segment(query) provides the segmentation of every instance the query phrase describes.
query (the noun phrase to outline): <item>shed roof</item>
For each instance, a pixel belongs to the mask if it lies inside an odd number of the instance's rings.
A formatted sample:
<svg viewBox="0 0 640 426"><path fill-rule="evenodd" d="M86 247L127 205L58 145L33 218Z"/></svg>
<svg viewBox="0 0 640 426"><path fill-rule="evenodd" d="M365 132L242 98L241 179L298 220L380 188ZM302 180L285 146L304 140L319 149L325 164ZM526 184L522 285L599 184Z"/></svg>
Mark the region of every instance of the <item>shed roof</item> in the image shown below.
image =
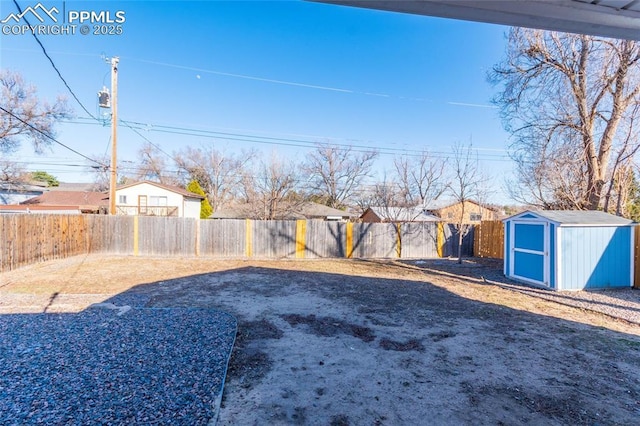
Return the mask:
<svg viewBox="0 0 640 426"><path fill-rule="evenodd" d="M549 210L545 211L526 211L504 220L526 215L527 213L539 216L553 222L563 225L605 225L609 226L614 225L622 226L631 224L633 221L601 211L560 210Z"/></svg>

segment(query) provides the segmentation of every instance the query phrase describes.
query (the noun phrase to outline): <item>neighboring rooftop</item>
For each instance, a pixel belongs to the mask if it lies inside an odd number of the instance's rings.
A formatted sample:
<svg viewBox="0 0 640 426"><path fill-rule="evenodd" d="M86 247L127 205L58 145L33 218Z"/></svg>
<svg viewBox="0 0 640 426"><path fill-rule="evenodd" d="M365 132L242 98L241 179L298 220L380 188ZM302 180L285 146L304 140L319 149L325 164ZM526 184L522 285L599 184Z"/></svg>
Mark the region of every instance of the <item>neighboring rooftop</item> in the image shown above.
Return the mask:
<svg viewBox="0 0 640 426"><path fill-rule="evenodd" d="M57 206L104 206L108 205L108 195L102 192L82 191L50 191L36 197L24 201L19 204L27 205L38 204L42 205Z"/></svg>
<svg viewBox="0 0 640 426"><path fill-rule="evenodd" d="M186 197L196 198L200 199L204 199L205 197L201 195L187 191L186 189L176 186L162 184L157 182L149 181L142 181L136 182L120 185L116 189L119 190L128 188L136 186L142 184L147 184L155 186L176 193L180 194Z"/></svg>
<svg viewBox="0 0 640 426"><path fill-rule="evenodd" d="M99 185L95 183L87 183L65 182L60 182L58 186L48 187L47 190L52 191L72 191L99 192Z"/></svg>
<svg viewBox="0 0 640 426"><path fill-rule="evenodd" d="M426 212L425 212L423 208L418 206L414 207L387 207L373 206L366 209L371 211L379 218L384 221L403 222L436 222L441 221L441 218ZM365 211L361 217L365 215L367 211Z"/></svg>

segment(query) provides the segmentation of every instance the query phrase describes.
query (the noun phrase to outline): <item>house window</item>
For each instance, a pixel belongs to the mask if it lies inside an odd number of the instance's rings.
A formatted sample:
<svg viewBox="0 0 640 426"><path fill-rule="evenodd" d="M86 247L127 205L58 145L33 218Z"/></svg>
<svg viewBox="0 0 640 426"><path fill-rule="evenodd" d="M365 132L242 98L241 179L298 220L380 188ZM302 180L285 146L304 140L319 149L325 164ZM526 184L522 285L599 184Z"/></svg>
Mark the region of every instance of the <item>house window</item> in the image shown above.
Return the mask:
<svg viewBox="0 0 640 426"><path fill-rule="evenodd" d="M471 213L470 216L470 221L481 221L482 219L482 215L479 213Z"/></svg>
<svg viewBox="0 0 640 426"><path fill-rule="evenodd" d="M149 199L149 205L152 206L159 206L166 207L167 205L167 196L150 196Z"/></svg>
<svg viewBox="0 0 640 426"><path fill-rule="evenodd" d="M127 196L125 195L119 195L118 198L118 203L121 204L127 204Z"/></svg>
<svg viewBox="0 0 640 426"><path fill-rule="evenodd" d="M447 214L447 218L449 219L453 219L453 214L454 213L450 212L448 213Z"/></svg>

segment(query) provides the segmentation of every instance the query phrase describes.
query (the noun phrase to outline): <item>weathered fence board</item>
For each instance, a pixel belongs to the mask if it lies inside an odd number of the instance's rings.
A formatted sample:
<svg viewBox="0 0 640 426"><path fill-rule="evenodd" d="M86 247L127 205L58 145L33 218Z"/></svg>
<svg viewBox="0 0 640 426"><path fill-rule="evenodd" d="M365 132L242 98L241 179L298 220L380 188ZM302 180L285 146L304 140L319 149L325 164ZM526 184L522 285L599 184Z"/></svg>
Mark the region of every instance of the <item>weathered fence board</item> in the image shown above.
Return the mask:
<svg viewBox="0 0 640 426"><path fill-rule="evenodd" d="M306 224L305 245L304 258L341 258L346 257L346 240L347 224L339 222L328 222L317 220L309 220Z"/></svg>
<svg viewBox="0 0 640 426"><path fill-rule="evenodd" d="M403 223L401 226L401 258L427 258L438 257L437 250L437 223Z"/></svg>
<svg viewBox="0 0 640 426"><path fill-rule="evenodd" d="M199 253L204 256L235 257L242 257L246 255L246 220L208 220L199 222L200 227L199 234L200 238Z"/></svg>
<svg viewBox="0 0 640 426"><path fill-rule="evenodd" d="M289 220L287 221L252 221L252 253L254 257L275 258L279 258L294 257L296 250L296 221Z"/></svg>
<svg viewBox="0 0 640 426"><path fill-rule="evenodd" d="M139 221L138 230L139 254L144 255L169 256L192 256L196 254L196 219L187 218L165 217L148 217L140 216Z"/></svg>
<svg viewBox="0 0 640 426"><path fill-rule="evenodd" d="M102 253L122 255L129 255L134 254L134 222L136 218L133 216L116 216L88 215L89 240L88 253Z"/></svg>
<svg viewBox="0 0 640 426"><path fill-rule="evenodd" d="M353 258L397 258L397 242L396 225L388 223L355 223L353 227Z"/></svg>

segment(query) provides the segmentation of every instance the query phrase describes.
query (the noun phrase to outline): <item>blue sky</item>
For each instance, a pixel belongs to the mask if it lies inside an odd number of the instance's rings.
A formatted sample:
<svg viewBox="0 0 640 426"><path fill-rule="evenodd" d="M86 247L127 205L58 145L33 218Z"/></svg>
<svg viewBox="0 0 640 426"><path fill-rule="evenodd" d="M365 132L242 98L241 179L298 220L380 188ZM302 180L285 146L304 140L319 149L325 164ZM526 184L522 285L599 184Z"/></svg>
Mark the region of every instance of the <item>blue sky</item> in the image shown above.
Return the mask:
<svg viewBox="0 0 640 426"><path fill-rule="evenodd" d="M426 149L445 155L454 143L473 141L484 169L493 177L496 202L508 202L501 187L512 166L506 155L508 135L503 131L497 110L489 103L496 89L486 82L486 72L502 58L506 45L504 35L508 27L297 1L164 1L107 2L41 1L44 6L64 10L126 12L121 35L44 35L38 36L66 81L89 111L99 115L96 92L104 85L110 86L109 67L101 57L119 56L119 119L143 123L142 134L170 155L186 146L212 145L228 153L250 148L302 160L314 141L375 147L383 152L377 164L378 172L390 167L393 153ZM26 80L36 85L41 96L50 99L59 94L67 95L76 115L74 122L59 126L57 139L88 156L102 155L109 150L110 127L88 124L87 115L71 97L31 35L0 35L0 66L21 72ZM34 156L26 143L19 157L33 169L46 169L64 181L90 181L82 158L57 146L44 156ZM118 134L119 159L124 167L133 160L144 139L121 125ZM213 139L161 132L163 126L218 132ZM16 10L12 1L0 0L0 20ZM19 0L22 9L38 4Z"/></svg>

